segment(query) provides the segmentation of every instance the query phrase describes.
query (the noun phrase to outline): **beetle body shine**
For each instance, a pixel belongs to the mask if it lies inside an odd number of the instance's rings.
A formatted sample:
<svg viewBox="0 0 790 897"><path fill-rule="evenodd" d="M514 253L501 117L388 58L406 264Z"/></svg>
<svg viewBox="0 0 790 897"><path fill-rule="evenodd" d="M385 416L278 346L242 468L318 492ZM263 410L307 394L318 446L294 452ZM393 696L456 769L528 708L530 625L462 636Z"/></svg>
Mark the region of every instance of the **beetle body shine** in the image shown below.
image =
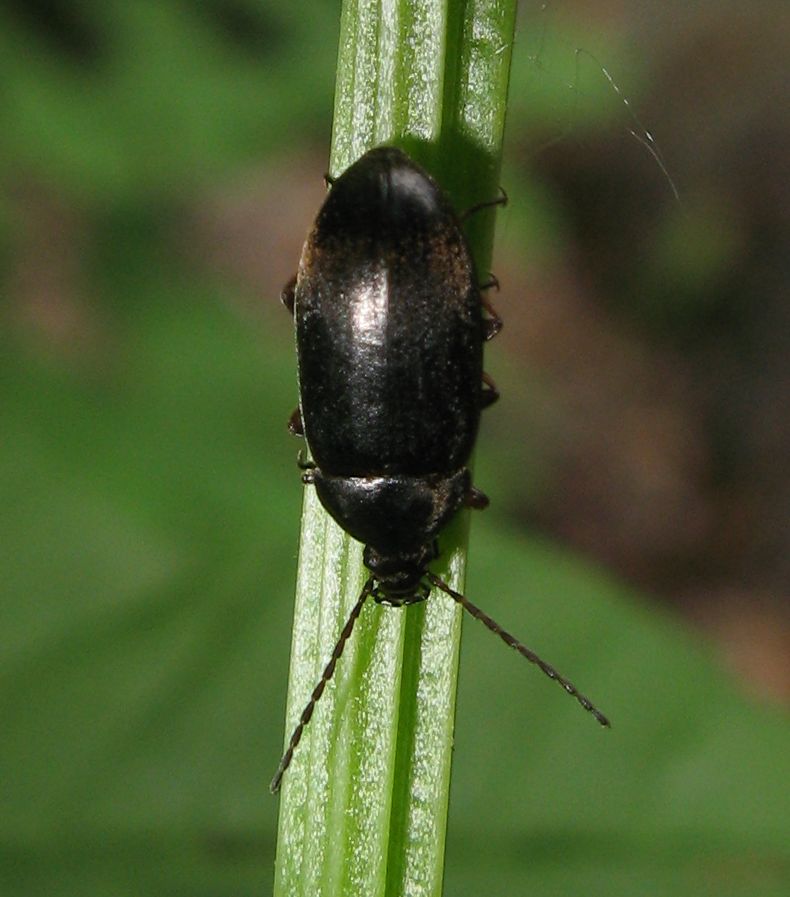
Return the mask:
<svg viewBox="0 0 790 897"><path fill-rule="evenodd" d="M482 360L485 331L480 290L470 250L455 212L437 184L405 154L390 146L371 150L335 181L303 249L294 292L300 404L303 431L315 466L305 477L315 485L321 503L341 527L366 546L365 563L377 579L381 596L393 603L404 603L415 597L438 535L472 493L468 463L476 437L484 393Z"/></svg>

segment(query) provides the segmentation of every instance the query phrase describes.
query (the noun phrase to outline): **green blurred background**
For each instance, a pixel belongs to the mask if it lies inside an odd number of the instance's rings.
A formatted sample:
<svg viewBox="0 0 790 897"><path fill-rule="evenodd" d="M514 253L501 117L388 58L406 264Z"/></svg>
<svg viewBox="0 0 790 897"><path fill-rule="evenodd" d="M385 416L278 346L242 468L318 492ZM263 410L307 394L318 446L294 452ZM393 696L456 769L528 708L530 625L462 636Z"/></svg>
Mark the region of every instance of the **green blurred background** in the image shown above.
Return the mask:
<svg viewBox="0 0 790 897"><path fill-rule="evenodd" d="M449 894L782 895L790 894L790 629L786 599L790 553L790 381L786 57L790 23L785 2L568 2L522 3L503 178L512 202L499 216L495 265L504 288L495 302L507 325L487 360L504 396L485 418L475 477L493 503L473 524L469 595L573 678L615 721L612 733L601 733L576 706L472 624L464 638L445 892ZM265 789L281 749L301 492L285 422L297 399L290 320L277 301L321 197L330 130L339 2L276 0L8 0L0 5L0 615L0 895L58 895L257 895L271 893L277 804ZM628 130L645 133L600 71L605 64L661 148L681 203L657 163Z"/></svg>

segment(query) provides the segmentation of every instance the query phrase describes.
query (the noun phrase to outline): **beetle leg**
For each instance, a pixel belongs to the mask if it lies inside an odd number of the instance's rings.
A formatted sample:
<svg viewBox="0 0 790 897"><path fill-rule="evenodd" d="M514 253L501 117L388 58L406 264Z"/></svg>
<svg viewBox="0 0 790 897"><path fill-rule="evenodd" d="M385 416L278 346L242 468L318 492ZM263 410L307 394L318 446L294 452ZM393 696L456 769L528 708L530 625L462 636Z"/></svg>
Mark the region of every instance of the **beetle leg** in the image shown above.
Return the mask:
<svg viewBox="0 0 790 897"><path fill-rule="evenodd" d="M464 506L477 510L482 510L488 507L490 500L487 495L480 490L474 487L470 487L464 498Z"/></svg>
<svg viewBox="0 0 790 897"><path fill-rule="evenodd" d="M297 465L300 470L309 471L316 469L316 464L312 461L307 460L303 451L301 448L297 455Z"/></svg>
<svg viewBox="0 0 790 897"><path fill-rule="evenodd" d="M484 372L482 378L485 385L484 386L481 393L481 407L484 408L488 407L498 400L500 394L492 378L488 374Z"/></svg>
<svg viewBox="0 0 790 897"><path fill-rule="evenodd" d="M324 181L327 188L331 188L334 184L337 178L332 177L327 171L324 176Z"/></svg>
<svg viewBox="0 0 790 897"><path fill-rule="evenodd" d="M502 322L501 318L497 317L495 318L484 319L483 324L483 338L485 342L490 340L499 333L502 327Z"/></svg>
<svg viewBox="0 0 790 897"><path fill-rule="evenodd" d="M483 319L483 337L485 341L490 340L499 333L503 325L503 321L494 308L489 298L485 295L485 291L492 289L499 291L499 282L495 275L489 273L489 278L480 285L481 303L484 309L487 313L489 317Z"/></svg>
<svg viewBox="0 0 790 897"><path fill-rule="evenodd" d="M507 205L508 199L507 195L503 188L499 186L500 194L496 199L483 201L472 206L463 212L459 217L462 223L473 214L486 208L499 205L503 206Z"/></svg>
<svg viewBox="0 0 790 897"><path fill-rule="evenodd" d="M500 332L503 326L503 321L494 308L486 296L482 295L481 302L489 317L483 319L483 337L485 341L490 340Z"/></svg>
<svg viewBox="0 0 790 897"><path fill-rule="evenodd" d="M294 312L295 290L297 276L293 275L282 289L281 296L282 303L293 317Z"/></svg>
<svg viewBox="0 0 790 897"><path fill-rule="evenodd" d="M287 426L290 433L295 436L302 437L304 436L304 431L300 408L297 406L292 413L289 418Z"/></svg>

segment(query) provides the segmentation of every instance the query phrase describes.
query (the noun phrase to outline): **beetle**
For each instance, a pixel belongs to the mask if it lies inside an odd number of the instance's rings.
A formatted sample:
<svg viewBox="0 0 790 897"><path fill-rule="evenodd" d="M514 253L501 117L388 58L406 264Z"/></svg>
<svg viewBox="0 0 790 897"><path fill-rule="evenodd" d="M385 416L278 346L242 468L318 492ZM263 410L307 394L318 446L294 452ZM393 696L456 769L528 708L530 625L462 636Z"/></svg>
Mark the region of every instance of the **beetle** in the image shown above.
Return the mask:
<svg viewBox="0 0 790 897"><path fill-rule="evenodd" d="M368 151L335 180L327 177L329 192L304 245L298 271L283 291L283 302L295 318L300 403L288 422L292 433L305 437L311 460L300 459L303 483L314 487L324 508L345 531L365 545L363 559L370 574L343 628L330 659L295 728L270 787L275 793L367 599L398 608L427 599L432 586L442 590L572 695L605 727L610 721L566 679L428 568L438 554L438 535L462 507L485 508L489 499L472 485L469 466L482 409L499 398L494 382L483 372L483 345L503 324L484 294L497 280L480 285L460 218L436 181L400 149L384 146ZM500 198L475 205L469 212L505 201Z"/></svg>

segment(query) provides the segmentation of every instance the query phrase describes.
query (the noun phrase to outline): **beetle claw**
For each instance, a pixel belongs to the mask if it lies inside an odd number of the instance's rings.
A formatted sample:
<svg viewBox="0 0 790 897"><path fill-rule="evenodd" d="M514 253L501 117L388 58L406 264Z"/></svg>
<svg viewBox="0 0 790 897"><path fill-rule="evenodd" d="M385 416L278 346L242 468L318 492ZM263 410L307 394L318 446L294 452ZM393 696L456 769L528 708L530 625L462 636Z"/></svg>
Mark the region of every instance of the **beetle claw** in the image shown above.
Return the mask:
<svg viewBox="0 0 790 897"><path fill-rule="evenodd" d="M481 392L481 408L487 408L499 399L500 394L492 378L488 374L484 372L482 378L485 385Z"/></svg>
<svg viewBox="0 0 790 897"><path fill-rule="evenodd" d="M503 326L503 321L494 308L487 296L481 292L481 303L489 317L483 319L483 338L487 341L491 339L499 333ZM495 277L492 277L492 281L487 282L480 289L485 290L495 285L498 290L499 284Z"/></svg>
<svg viewBox="0 0 790 897"><path fill-rule="evenodd" d="M501 330L503 325L502 319L497 316L492 318L487 318L483 320L483 340L488 341L495 337Z"/></svg>
<svg viewBox="0 0 790 897"><path fill-rule="evenodd" d="M480 490L474 487L470 487L469 491L465 494L464 503L465 506L476 510L482 510L488 507L490 500L488 496Z"/></svg>
<svg viewBox="0 0 790 897"><path fill-rule="evenodd" d="M488 279L481 284L479 288L481 292L483 292L493 288L499 293L500 287L499 280L493 273L489 272Z"/></svg>
<svg viewBox="0 0 790 897"><path fill-rule="evenodd" d="M281 301L282 303L292 316L294 315L295 291L297 276L293 275L282 289L281 296Z"/></svg>

